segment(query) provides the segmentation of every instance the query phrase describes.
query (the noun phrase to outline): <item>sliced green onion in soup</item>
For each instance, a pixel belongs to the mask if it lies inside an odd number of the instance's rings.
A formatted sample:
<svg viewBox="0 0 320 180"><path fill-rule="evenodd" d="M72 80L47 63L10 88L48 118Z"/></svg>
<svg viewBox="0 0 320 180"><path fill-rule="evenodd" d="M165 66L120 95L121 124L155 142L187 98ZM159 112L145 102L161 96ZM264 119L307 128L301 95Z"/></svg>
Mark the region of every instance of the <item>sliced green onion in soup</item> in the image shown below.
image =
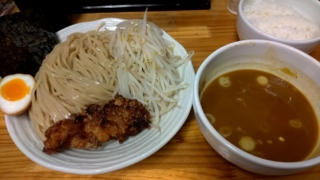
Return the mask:
<svg viewBox="0 0 320 180"><path fill-rule="evenodd" d="M219 78L219 84L224 87L229 87L231 85L231 81L229 77L225 77L223 76Z"/></svg>
<svg viewBox="0 0 320 180"><path fill-rule="evenodd" d="M232 132L232 131L231 127L225 126L224 126L219 129L219 133L224 137L226 138L230 136Z"/></svg>
<svg viewBox="0 0 320 180"><path fill-rule="evenodd" d="M290 125L294 128L300 128L302 125L301 121L298 119L293 119L289 121Z"/></svg>
<svg viewBox="0 0 320 180"><path fill-rule="evenodd" d="M239 142L240 148L246 151L253 151L255 148L255 142L252 138L247 136L243 136L240 140Z"/></svg>
<svg viewBox="0 0 320 180"><path fill-rule="evenodd" d="M258 76L257 79L258 84L265 86L266 85L269 83L268 79L264 76Z"/></svg>
<svg viewBox="0 0 320 180"><path fill-rule="evenodd" d="M205 114L207 118L211 124L214 124L216 120L214 116L212 114L206 113Z"/></svg>

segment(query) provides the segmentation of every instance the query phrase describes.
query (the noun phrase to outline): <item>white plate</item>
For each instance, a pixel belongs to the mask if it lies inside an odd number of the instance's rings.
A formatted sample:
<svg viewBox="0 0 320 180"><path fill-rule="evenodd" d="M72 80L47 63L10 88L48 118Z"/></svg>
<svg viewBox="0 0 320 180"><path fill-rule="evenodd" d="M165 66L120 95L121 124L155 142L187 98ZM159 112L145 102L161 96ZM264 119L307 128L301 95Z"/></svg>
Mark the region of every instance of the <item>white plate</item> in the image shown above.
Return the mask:
<svg viewBox="0 0 320 180"><path fill-rule="evenodd" d="M114 171L129 166L142 160L150 156L164 146L178 131L184 123L188 116L192 105L192 88L195 75L193 67L191 62L189 62L185 72L185 80L190 86L179 94L180 101L179 106L171 111L160 120L161 132L154 128L149 130L145 130L136 136L130 138L121 144L117 141L110 141L103 144L103 146L96 150L72 149L52 155L48 155L42 152L43 147L43 143L34 130L31 121L26 113L20 116L5 116L6 125L9 133L16 146L28 157L35 162L47 168L63 172L78 174L99 174ZM115 27L117 23L123 21L122 19L110 18L89 22L76 24L62 30L57 33L63 42L68 35L74 32L84 32L95 29L101 22L105 22L111 29ZM176 41L166 33L164 32L163 37L175 43L175 54L182 56L187 54L186 50Z"/></svg>

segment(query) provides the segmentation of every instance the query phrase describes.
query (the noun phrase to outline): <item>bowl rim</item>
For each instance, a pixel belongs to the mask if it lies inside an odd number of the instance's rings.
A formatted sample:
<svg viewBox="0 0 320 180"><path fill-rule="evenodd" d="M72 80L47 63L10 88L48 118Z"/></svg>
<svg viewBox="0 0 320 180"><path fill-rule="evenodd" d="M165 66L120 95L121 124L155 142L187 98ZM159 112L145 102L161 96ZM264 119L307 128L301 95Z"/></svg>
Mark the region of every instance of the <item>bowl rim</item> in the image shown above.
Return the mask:
<svg viewBox="0 0 320 180"><path fill-rule="evenodd" d="M290 40L276 37L266 33L254 26L249 22L245 15L244 16L243 10L244 2L247 0L241 0L239 3L237 17L239 16L243 21L247 27L248 27L260 35L271 40L280 42L288 44L295 44L316 43L320 44L320 36L319 36L315 38L304 40ZM319 23L318 26L320 27Z"/></svg>
<svg viewBox="0 0 320 180"><path fill-rule="evenodd" d="M208 56L200 66L197 71L195 78L193 91L194 107L196 109L201 121L208 130L211 136L213 136L230 151L238 156L243 158L253 163L268 167L280 169L302 169L311 167L320 164L320 156L305 160L296 162L282 162L269 160L258 157L250 154L242 150L231 143L219 134L215 129L210 123L205 114L200 103L200 99L198 90L201 76L204 70L209 63L216 57L223 52L227 51L229 49L234 46L239 46L249 44L255 44L255 46L260 45L266 44L270 45L271 44L275 46L279 47L283 49L287 49L293 53L299 54L314 63L317 63L320 69L320 63L315 59L309 55L297 49L285 44L268 40L261 40L255 39L253 40L243 40L231 43L226 45L219 48Z"/></svg>

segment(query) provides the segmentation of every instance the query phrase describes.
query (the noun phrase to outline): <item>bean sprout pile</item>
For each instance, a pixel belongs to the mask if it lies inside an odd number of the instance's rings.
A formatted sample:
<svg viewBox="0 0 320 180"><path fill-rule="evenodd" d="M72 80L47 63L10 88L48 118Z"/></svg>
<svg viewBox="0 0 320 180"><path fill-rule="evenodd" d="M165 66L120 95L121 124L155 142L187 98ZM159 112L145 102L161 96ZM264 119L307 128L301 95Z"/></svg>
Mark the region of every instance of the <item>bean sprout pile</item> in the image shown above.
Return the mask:
<svg viewBox="0 0 320 180"><path fill-rule="evenodd" d="M97 29L82 33L77 32L69 35L65 41L58 44L46 58L35 77L36 83L32 91L32 105L29 111L29 116L34 123L39 134L43 138L46 130L55 123L60 120L68 118L73 113L79 113L90 104L102 104L112 99L117 95L121 95L127 98L136 99L146 106L151 115L152 125L160 130L159 122L162 116L174 108L179 106L179 92L189 87L189 84L184 82L184 76L186 67L194 53L192 52L188 53L183 57L174 54L175 44L163 38L163 31L155 25L147 20L145 11L143 20L125 20L118 24L115 30L104 29L102 23Z"/></svg>

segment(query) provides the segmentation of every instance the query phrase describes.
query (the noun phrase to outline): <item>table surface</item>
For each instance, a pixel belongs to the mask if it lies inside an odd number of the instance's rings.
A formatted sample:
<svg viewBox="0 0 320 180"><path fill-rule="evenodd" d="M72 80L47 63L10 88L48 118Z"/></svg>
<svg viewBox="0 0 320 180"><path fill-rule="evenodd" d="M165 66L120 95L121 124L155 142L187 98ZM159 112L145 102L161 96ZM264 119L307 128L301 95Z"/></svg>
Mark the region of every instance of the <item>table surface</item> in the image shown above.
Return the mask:
<svg viewBox="0 0 320 180"><path fill-rule="evenodd" d="M11 139L7 131L3 113L0 112L0 179L60 179L64 178L81 180L88 179L174 179L203 179L266 179L270 178L275 179L302 179L307 180L318 179L320 176L320 165L295 175L276 177L265 176L256 174L243 170L228 162L215 152L206 141L202 135L195 119L193 112L191 111L184 125L172 139L161 149L149 157L138 163L123 169L104 174L96 175L76 175L54 171L41 166L28 159L16 146ZM227 9L227 0L212 0L211 10L173 11L148 11L148 20L156 24L184 46L187 51L196 51L192 61L196 71L200 65L207 56L217 49L227 44L239 40L236 31L236 16L230 13ZM71 15L70 18L73 24L110 17L114 17L127 19L143 17L143 12L118 12L114 13L92 13ZM310 55L320 61L320 45ZM18 11L16 7L13 11Z"/></svg>

